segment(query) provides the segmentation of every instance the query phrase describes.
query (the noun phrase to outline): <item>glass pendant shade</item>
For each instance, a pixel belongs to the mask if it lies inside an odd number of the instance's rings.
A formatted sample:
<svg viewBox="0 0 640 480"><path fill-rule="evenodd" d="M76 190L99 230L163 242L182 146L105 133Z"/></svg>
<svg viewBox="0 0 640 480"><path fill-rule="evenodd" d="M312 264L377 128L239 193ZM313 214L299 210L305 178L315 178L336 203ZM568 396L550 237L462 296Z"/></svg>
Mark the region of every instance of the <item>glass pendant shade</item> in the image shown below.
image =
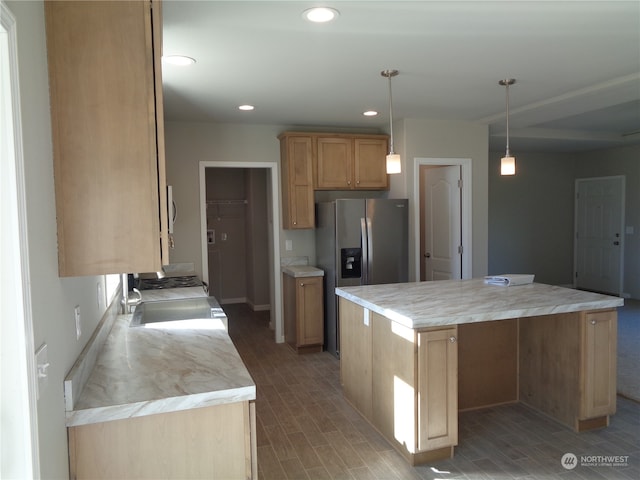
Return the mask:
<svg viewBox="0 0 640 480"><path fill-rule="evenodd" d="M391 153L386 156L386 174L394 174L401 173L401 158L399 154Z"/></svg>
<svg viewBox="0 0 640 480"><path fill-rule="evenodd" d="M501 158L501 169L500 171L501 175L515 175L515 156L507 155Z"/></svg>

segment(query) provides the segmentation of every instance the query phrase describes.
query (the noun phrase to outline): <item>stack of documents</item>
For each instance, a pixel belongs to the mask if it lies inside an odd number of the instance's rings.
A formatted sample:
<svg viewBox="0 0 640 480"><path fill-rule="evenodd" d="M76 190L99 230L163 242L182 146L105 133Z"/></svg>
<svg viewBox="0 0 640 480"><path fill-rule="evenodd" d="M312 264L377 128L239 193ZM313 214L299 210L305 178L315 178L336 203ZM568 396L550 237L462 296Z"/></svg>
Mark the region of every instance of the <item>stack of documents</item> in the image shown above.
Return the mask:
<svg viewBox="0 0 640 480"><path fill-rule="evenodd" d="M484 276L484 283L491 285L508 286L524 285L533 283L534 278L534 274L502 274L504 275L492 276Z"/></svg>

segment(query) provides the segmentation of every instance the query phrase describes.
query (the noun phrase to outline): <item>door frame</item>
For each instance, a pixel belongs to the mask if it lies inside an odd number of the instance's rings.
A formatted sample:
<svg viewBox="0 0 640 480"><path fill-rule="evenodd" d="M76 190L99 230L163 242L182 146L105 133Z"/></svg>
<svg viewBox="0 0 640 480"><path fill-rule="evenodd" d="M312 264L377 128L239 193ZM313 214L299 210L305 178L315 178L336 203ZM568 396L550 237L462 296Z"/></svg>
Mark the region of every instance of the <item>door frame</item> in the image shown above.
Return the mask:
<svg viewBox="0 0 640 480"><path fill-rule="evenodd" d="M574 253L573 276L573 287L577 289L577 279L576 274L578 267L578 215L578 201L576 197L578 190L578 184L586 182L604 180L620 180L619 186L621 190L620 219L620 240L621 244L619 260L619 292L615 292L621 297L624 297L624 255L626 242L625 241L625 220L626 186L626 175L611 175L613 176L589 177L576 179L574 186L574 199L576 199L574 207Z"/></svg>
<svg viewBox="0 0 640 480"><path fill-rule="evenodd" d="M277 162L223 161L199 161L200 203L200 234L203 280L208 282L208 248L206 235L207 227L206 202L206 176L205 172L207 168L251 168L268 169L271 182L267 189L271 197L271 210L272 262L270 267L271 283L270 289L271 319L270 327L274 330L276 343L284 343L284 337L282 307L282 284L280 272L280 205L278 179L279 173Z"/></svg>
<svg viewBox="0 0 640 480"><path fill-rule="evenodd" d="M0 329L3 333L4 348L0 345L4 361L12 364L13 377L0 379L0 401L2 405L2 414L12 416L14 421L9 433L13 444L4 448L0 457L0 476L3 472L28 478L41 478L37 401L38 397L31 290L24 157L19 79L16 19L7 6L0 1L0 30L4 38L0 46L6 55L0 55L2 78L0 82L0 96L7 97L0 115L0 140L4 144L0 156L0 170L8 188L0 188L0 199L5 212L1 214L6 232L1 253L3 270L0 282L3 294L0 294L3 310L0 316ZM6 454L12 457L9 465L18 465L18 469L5 471L2 466Z"/></svg>
<svg viewBox="0 0 640 480"><path fill-rule="evenodd" d="M472 278L472 162L471 158L442 158L414 157L414 170L413 174L414 180L413 198L414 210L414 239L415 271L416 281L420 280L420 229L422 228L420 214L420 165L445 166L461 166L462 171L461 176L463 184L462 192L461 205L462 245L463 249L462 258L462 279L468 279Z"/></svg>

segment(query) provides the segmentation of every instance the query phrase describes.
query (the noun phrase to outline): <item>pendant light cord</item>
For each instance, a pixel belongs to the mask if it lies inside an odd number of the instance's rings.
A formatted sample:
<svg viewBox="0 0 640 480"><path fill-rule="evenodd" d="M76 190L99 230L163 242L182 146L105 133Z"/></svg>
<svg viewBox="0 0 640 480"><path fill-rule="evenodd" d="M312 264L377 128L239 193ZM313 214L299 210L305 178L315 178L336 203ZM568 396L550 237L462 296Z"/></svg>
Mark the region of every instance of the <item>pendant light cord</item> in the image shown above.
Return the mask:
<svg viewBox="0 0 640 480"><path fill-rule="evenodd" d="M506 156L508 157L510 156L509 137L509 84L510 83L506 82Z"/></svg>
<svg viewBox="0 0 640 480"><path fill-rule="evenodd" d="M388 76L389 102L389 111L390 133L390 154L394 154L393 127L393 121L392 98L392 91L391 80L392 76L390 73Z"/></svg>

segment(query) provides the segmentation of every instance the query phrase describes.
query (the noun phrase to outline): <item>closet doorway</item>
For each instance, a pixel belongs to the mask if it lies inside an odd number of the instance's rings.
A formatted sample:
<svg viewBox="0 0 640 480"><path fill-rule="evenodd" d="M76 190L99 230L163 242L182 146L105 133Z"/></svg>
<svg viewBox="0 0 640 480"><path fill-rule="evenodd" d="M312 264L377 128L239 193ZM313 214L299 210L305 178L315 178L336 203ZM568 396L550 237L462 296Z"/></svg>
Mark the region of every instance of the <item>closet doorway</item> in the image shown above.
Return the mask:
<svg viewBox="0 0 640 480"><path fill-rule="evenodd" d="M210 295L214 296L221 305L243 303L247 304L255 311L270 310L270 326L275 332L275 341L282 337L281 320L280 284L274 273L280 271L273 266L280 263L279 252L273 247L279 245L277 207L274 201L274 191L277 199L277 165L257 162L200 162L201 225L203 277L209 284Z"/></svg>

